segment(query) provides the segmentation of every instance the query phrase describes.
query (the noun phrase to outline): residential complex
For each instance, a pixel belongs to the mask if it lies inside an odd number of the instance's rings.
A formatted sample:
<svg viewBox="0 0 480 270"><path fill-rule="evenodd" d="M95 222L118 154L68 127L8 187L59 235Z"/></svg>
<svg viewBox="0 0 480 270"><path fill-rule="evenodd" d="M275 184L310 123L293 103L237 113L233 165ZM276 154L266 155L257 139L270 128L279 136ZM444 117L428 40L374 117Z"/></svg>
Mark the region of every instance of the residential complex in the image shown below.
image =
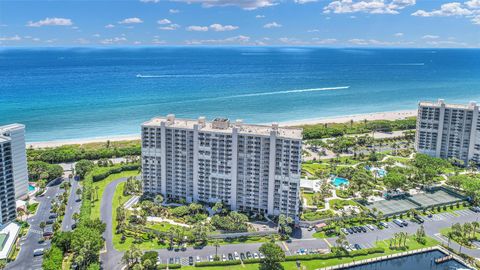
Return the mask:
<svg viewBox="0 0 480 270"><path fill-rule="evenodd" d="M218 118L209 123L203 116L196 120L176 119L174 115L154 118L142 125L142 160L144 192L163 195L167 198L176 199L184 199L188 202L204 202L209 203L222 202L234 210L263 213L270 215L284 214L294 217L298 216L301 161L302 130L297 128L286 128L273 124L269 126L244 124L240 119L231 124L228 119Z"/></svg>
<svg viewBox="0 0 480 270"><path fill-rule="evenodd" d="M15 199L25 198L28 194L28 179L27 160L26 156L25 133L25 126L21 124L12 124L10 125L0 126L0 135L2 138L10 143L11 152L12 170L15 192Z"/></svg>
<svg viewBox="0 0 480 270"><path fill-rule="evenodd" d="M456 158L464 162L473 161L480 164L480 132L479 107L475 102L471 102L467 105L447 104L441 99L436 102L420 102L418 111L415 147L418 152L427 154L431 156L443 158Z"/></svg>

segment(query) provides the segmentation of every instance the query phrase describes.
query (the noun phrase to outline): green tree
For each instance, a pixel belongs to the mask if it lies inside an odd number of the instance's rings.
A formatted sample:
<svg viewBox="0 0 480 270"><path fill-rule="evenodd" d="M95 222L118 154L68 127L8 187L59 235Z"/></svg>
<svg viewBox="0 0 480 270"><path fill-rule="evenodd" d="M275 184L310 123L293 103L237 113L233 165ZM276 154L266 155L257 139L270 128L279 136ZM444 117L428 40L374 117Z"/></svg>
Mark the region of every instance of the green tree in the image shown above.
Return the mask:
<svg viewBox="0 0 480 270"><path fill-rule="evenodd" d="M264 254L265 258L263 260L261 264L261 269L268 270L272 270L283 269L283 266L279 263L285 260L285 253L281 248L281 247L274 243L270 242L265 242L259 249L259 251Z"/></svg>
<svg viewBox="0 0 480 270"><path fill-rule="evenodd" d="M92 170L94 166L95 166L93 162L89 160L79 160L75 165L75 170L78 176L83 179L88 172Z"/></svg>

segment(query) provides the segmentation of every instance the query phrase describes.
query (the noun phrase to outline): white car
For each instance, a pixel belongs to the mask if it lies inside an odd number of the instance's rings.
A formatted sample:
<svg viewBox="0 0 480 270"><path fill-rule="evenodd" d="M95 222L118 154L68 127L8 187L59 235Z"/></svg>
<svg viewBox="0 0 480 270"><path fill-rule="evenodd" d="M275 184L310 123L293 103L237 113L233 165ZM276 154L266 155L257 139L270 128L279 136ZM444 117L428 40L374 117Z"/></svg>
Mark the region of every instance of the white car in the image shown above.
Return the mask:
<svg viewBox="0 0 480 270"><path fill-rule="evenodd" d="M258 259L259 257L258 253L253 253L253 255L254 259Z"/></svg>
<svg viewBox="0 0 480 270"><path fill-rule="evenodd" d="M197 263L201 262L201 260L199 256L196 256L196 261Z"/></svg>
<svg viewBox="0 0 480 270"><path fill-rule="evenodd" d="M214 258L212 254L211 256L210 254L209 259L210 262L214 261Z"/></svg>
<svg viewBox="0 0 480 270"><path fill-rule="evenodd" d="M223 254L222 257L222 261L227 261L227 258L225 254Z"/></svg>
<svg viewBox="0 0 480 270"><path fill-rule="evenodd" d="M240 256L239 256L238 252L234 252L234 256L235 260L240 260Z"/></svg>
<svg viewBox="0 0 480 270"><path fill-rule="evenodd" d="M35 249L33 252L33 256L42 256L44 253L44 249L42 248L38 248L40 249Z"/></svg>
<svg viewBox="0 0 480 270"><path fill-rule="evenodd" d="M370 224L369 224L367 225L366 226L366 227L373 231L374 230L374 226Z"/></svg>
<svg viewBox="0 0 480 270"><path fill-rule="evenodd" d="M260 259L264 259L265 257L263 253L259 253L259 255Z"/></svg>

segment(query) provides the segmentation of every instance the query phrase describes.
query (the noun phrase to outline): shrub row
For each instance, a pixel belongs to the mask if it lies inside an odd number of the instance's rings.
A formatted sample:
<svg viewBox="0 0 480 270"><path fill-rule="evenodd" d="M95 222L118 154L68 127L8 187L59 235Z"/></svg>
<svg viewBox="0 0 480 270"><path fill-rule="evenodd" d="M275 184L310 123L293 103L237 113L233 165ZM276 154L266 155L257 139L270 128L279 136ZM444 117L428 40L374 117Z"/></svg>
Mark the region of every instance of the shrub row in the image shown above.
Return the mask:
<svg viewBox="0 0 480 270"><path fill-rule="evenodd" d="M101 181L102 180L106 178L112 174L121 173L119 172L128 171L137 170L140 168L140 164L127 164L119 167L115 167L110 169L110 170L100 173L96 174L93 174L92 177L93 182Z"/></svg>
<svg viewBox="0 0 480 270"><path fill-rule="evenodd" d="M157 269L167 269L168 266L168 269L179 269L181 268L181 264L158 264L157 267Z"/></svg>
<svg viewBox="0 0 480 270"><path fill-rule="evenodd" d="M295 261L300 260L298 261L313 260L326 260L335 258L352 257L369 255L370 254L383 253L385 252L384 248L372 248L368 249L357 250L347 253L335 254L337 253L318 254L300 255L286 256L284 261ZM233 260L231 261L224 261L202 262L196 263L195 267L226 266L242 264L240 260ZM263 259L248 259L243 261L244 264L248 264L261 263Z"/></svg>

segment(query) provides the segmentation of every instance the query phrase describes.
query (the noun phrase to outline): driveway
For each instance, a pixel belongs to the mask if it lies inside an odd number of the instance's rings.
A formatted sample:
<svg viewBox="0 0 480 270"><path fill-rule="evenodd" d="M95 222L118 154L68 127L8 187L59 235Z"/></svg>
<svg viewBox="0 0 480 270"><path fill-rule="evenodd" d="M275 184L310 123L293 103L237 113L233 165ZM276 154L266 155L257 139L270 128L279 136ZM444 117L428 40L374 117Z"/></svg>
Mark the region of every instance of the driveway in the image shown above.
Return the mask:
<svg viewBox="0 0 480 270"><path fill-rule="evenodd" d="M73 178L70 182L72 185L70 189L70 193L67 206L66 205L65 215L63 219L62 224L61 230L64 231L70 231L72 226L75 222L72 217L73 217L73 213L78 213L80 212L81 204L81 200L77 201L81 196L76 195L76 191L80 186L78 181L74 179Z"/></svg>
<svg viewBox="0 0 480 270"><path fill-rule="evenodd" d="M56 195L64 191L60 190L58 185L59 181L54 182L56 183L50 183L43 197L37 197L39 205L35 215L27 220L30 225L27 235L21 238L19 242L21 247L20 251L15 261L12 262L7 265L6 269L19 270L41 269L42 263L42 256L34 257L32 252L36 249L43 248L46 250L50 247L50 241L46 241L42 244L38 243L39 239L43 237L42 229L39 226L40 222L48 220L50 214L51 204Z"/></svg>

